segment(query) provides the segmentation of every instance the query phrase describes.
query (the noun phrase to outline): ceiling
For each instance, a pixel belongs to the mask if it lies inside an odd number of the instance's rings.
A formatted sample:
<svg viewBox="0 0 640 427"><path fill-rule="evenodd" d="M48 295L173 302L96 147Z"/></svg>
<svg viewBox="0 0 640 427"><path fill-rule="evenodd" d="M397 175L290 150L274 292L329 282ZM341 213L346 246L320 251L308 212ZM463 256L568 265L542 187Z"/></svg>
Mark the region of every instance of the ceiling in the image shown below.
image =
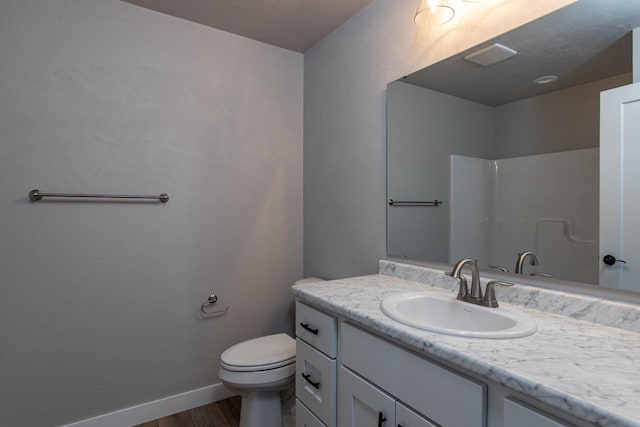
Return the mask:
<svg viewBox="0 0 640 427"><path fill-rule="evenodd" d="M232 33L299 52L304 52L335 30L372 0L123 0L129 3Z"/></svg>
<svg viewBox="0 0 640 427"><path fill-rule="evenodd" d="M632 72L632 38L629 31L640 26L640 0L581 0L555 12L405 77L402 81L437 91L491 106L496 106L609 77ZM464 57L494 43L499 43L516 50L518 54L501 62L485 67L466 61ZM546 85L532 85L533 79L546 75L556 75L560 78L554 83Z"/></svg>

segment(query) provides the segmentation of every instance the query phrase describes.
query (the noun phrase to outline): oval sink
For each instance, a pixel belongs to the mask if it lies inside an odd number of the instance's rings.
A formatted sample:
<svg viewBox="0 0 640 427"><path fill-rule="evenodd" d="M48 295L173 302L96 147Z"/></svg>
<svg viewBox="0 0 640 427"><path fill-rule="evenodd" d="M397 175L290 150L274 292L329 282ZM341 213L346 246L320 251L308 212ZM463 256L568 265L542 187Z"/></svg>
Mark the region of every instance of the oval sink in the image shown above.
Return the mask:
<svg viewBox="0 0 640 427"><path fill-rule="evenodd" d="M537 327L534 321L525 314L513 309L500 307L496 308L488 308L457 300L454 295L440 295L429 292L408 292L389 296L381 302L381 310L389 317L404 324L425 330L451 335L479 338L497 338L501 339L527 336L536 332Z"/></svg>

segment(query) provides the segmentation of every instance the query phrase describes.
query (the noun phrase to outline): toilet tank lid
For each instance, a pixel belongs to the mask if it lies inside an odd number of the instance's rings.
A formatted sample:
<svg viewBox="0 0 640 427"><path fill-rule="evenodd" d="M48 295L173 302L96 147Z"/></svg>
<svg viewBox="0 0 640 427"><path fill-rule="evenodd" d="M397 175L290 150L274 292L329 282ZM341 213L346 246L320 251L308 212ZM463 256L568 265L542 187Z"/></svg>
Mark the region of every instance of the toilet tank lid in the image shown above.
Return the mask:
<svg viewBox="0 0 640 427"><path fill-rule="evenodd" d="M309 278L305 278L295 281L294 284L297 285L309 284L311 283L322 282L326 280L315 277L307 277Z"/></svg>
<svg viewBox="0 0 640 427"><path fill-rule="evenodd" d="M286 334L281 333L248 340L232 346L222 353L221 357L221 361L227 365L240 366L255 366L268 365L284 361L295 358L296 352L296 344L295 340Z"/></svg>

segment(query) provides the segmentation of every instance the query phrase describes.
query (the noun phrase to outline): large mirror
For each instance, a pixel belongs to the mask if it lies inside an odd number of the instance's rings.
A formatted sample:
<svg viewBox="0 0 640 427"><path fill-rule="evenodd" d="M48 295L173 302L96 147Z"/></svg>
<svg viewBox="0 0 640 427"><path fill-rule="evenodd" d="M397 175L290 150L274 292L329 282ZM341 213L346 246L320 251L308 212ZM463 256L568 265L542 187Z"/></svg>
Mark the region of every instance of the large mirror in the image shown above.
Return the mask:
<svg viewBox="0 0 640 427"><path fill-rule="evenodd" d="M600 170L600 92L633 84L633 56L640 62L640 45L633 46L633 29L640 27L640 2L625 0L583 0L387 85L387 252L388 256L452 263L462 258L476 258L483 270L502 271L604 286L602 272L600 193L601 177L618 171ZM615 269L630 269L620 262L620 255L612 248ZM624 237L640 240L640 231ZM634 193L628 189L623 196L630 198Z"/></svg>

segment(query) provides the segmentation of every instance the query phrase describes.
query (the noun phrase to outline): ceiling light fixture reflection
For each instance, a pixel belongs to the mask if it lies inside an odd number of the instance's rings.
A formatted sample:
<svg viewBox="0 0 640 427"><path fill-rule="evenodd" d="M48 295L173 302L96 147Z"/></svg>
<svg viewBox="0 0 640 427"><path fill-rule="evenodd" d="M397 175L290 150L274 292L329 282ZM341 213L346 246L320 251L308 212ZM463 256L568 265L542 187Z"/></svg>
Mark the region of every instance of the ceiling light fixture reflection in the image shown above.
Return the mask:
<svg viewBox="0 0 640 427"><path fill-rule="evenodd" d="M554 82L558 80L558 76L554 75L545 75L547 76L542 76L537 78L533 80L533 83L536 84L540 85L547 84Z"/></svg>
<svg viewBox="0 0 640 427"><path fill-rule="evenodd" d="M415 15L414 20L419 26L436 25L441 25L450 21L455 15L455 10L451 4L451 0L420 0L420 2Z"/></svg>

